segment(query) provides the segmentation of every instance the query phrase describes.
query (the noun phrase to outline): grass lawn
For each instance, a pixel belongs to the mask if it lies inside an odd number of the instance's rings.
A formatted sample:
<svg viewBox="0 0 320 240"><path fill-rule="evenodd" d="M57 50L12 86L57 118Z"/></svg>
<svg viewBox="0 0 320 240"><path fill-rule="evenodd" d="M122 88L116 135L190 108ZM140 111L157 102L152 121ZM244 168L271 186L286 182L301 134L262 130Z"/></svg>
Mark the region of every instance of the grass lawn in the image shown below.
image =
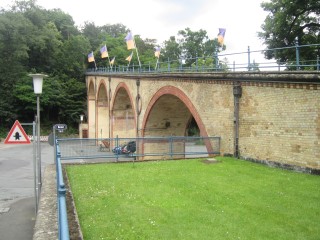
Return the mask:
<svg viewBox="0 0 320 240"><path fill-rule="evenodd" d="M320 176L305 174L269 167L259 164L228 158L216 157L221 162L213 164L206 164L199 160L160 161L136 163L77 165L66 166L69 182L74 198L81 227L85 240L96 239L163 239L167 240L208 239L278 239L320 239Z"/></svg>

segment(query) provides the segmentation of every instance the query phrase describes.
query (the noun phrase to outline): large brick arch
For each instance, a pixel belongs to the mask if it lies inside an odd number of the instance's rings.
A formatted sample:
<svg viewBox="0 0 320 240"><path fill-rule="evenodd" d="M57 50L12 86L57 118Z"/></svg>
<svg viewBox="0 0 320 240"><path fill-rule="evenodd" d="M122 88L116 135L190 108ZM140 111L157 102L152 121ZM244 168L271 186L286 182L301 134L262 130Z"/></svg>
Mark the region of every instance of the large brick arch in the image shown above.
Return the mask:
<svg viewBox="0 0 320 240"><path fill-rule="evenodd" d="M154 95L150 101L146 110L143 120L142 125L142 129L145 129L146 125L152 109L155 104L160 97L167 94L175 96L181 100L189 110L192 115L194 118L200 130L201 137L202 136L207 137L208 135L204 124L200 117L198 112L187 95L182 91L180 89L173 86L166 86L161 88L154 94ZM144 136L144 130L141 135Z"/></svg>

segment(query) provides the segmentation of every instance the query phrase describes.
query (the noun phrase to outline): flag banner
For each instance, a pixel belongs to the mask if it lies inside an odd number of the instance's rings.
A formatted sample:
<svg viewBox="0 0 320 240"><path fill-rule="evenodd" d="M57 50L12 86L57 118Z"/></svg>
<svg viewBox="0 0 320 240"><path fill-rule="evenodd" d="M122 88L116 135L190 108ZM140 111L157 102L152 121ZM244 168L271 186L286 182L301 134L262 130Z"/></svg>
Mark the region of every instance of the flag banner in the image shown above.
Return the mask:
<svg viewBox="0 0 320 240"><path fill-rule="evenodd" d="M218 39L218 43L221 45L223 45L224 39L225 34L226 30L225 28L219 28Z"/></svg>
<svg viewBox="0 0 320 240"><path fill-rule="evenodd" d="M125 40L127 44L127 48L128 50L136 48L135 47L134 40L131 32L129 32L125 38Z"/></svg>
<svg viewBox="0 0 320 240"><path fill-rule="evenodd" d="M107 58L108 57L108 53L106 45L105 45L100 49L101 57L102 58Z"/></svg>
<svg viewBox="0 0 320 240"><path fill-rule="evenodd" d="M161 49L160 47L155 47L155 54L154 52L155 56L155 57L159 58Z"/></svg>
<svg viewBox="0 0 320 240"><path fill-rule="evenodd" d="M113 65L115 61L115 57L113 57L113 58L110 62L111 65Z"/></svg>
<svg viewBox="0 0 320 240"><path fill-rule="evenodd" d="M94 62L95 61L94 57L93 52L92 52L88 54L88 62Z"/></svg>
<svg viewBox="0 0 320 240"><path fill-rule="evenodd" d="M127 61L131 61L133 53L133 51L130 55L130 57L129 55L126 59Z"/></svg>

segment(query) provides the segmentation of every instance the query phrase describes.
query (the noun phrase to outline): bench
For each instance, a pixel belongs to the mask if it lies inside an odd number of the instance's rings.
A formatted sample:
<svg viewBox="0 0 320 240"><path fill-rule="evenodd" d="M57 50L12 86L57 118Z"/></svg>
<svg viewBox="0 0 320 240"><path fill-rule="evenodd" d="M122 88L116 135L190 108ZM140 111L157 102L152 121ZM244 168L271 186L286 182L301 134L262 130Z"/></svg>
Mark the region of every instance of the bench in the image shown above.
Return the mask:
<svg viewBox="0 0 320 240"><path fill-rule="evenodd" d="M103 150L110 151L110 142L107 140L102 140L100 144L99 152L100 151L105 151Z"/></svg>

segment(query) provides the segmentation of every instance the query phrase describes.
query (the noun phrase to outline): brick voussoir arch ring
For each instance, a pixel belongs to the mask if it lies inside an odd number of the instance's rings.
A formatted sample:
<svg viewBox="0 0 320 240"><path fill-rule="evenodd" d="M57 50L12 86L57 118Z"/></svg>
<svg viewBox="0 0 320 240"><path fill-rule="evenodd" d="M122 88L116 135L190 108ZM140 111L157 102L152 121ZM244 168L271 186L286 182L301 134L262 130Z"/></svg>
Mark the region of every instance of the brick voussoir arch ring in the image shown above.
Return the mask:
<svg viewBox="0 0 320 240"><path fill-rule="evenodd" d="M178 97L187 107L191 113L199 127L201 135L204 137L208 137L208 135L204 125L198 113L198 112L192 103L189 98L183 91L176 87L172 86L167 86L160 88L154 95L151 99L147 107L142 124L142 129L145 129L147 121L149 117L151 111L154 105L161 96L168 94ZM212 147L213 146L209 145L207 147L209 151L212 151ZM143 131L143 135L144 137L144 133Z"/></svg>

